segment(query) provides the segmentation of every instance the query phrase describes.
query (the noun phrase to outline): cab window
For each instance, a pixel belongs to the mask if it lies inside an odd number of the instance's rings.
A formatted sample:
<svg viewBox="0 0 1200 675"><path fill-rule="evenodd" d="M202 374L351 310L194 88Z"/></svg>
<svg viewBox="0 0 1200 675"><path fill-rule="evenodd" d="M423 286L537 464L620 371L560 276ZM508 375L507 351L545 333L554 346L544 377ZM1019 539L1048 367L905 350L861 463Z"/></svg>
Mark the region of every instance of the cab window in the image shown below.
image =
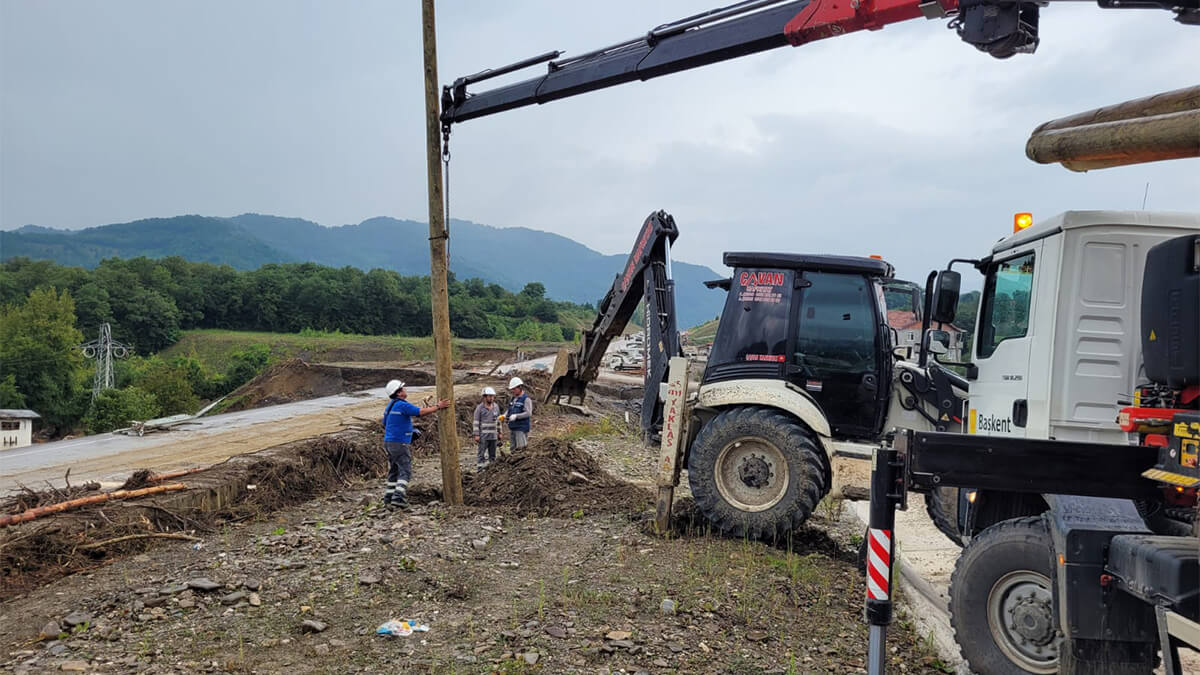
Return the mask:
<svg viewBox="0 0 1200 675"><path fill-rule="evenodd" d="M1030 253L996 263L990 268L983 292L978 345L978 357L988 358L1003 341L1026 336L1029 328L1034 268L1034 253Z"/></svg>
<svg viewBox="0 0 1200 675"><path fill-rule="evenodd" d="M875 340L877 322L876 313L877 299L869 281L865 277L845 274L806 272L804 278L812 284L803 291L795 351L792 361L814 374L829 370L851 372L875 370L876 345Z"/></svg>

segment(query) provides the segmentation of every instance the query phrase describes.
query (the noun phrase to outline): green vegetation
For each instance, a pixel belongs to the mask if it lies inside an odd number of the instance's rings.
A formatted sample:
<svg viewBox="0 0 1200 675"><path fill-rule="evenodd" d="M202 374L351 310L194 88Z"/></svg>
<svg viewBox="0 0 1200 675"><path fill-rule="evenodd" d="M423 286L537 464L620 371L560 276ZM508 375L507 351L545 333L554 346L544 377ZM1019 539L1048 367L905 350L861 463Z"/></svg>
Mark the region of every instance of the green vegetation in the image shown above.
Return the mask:
<svg viewBox="0 0 1200 675"><path fill-rule="evenodd" d="M4 377L0 395L0 406L19 405L37 410L45 424L57 427L77 420L86 408L88 401L85 387L88 379L79 345L84 338L75 325L75 304L70 294L49 287L32 290L20 305L5 306L0 312L0 372Z"/></svg>
<svg viewBox="0 0 1200 675"><path fill-rule="evenodd" d="M176 255L191 261L228 265L238 270L253 270L269 264L310 262L338 269L348 266L364 270L379 268L418 278L430 271L427 223L381 217L346 226L326 227L304 219L245 213L228 219L192 215L150 219L70 231L27 226L15 231L0 231L0 261L20 257L94 268L106 259L165 258ZM603 255L565 237L520 227L498 228L455 219L450 223L451 235L450 270L460 279L480 278L517 293L532 279L545 284L547 296L583 304L603 297L615 275L623 270L629 254ZM701 283L718 275L706 267L673 261L680 325L691 325L717 312L726 295L706 289ZM637 221L615 226L626 231L630 247L641 223ZM295 333L300 328L261 327L256 329ZM354 332L377 334L377 330L342 328Z"/></svg>
<svg viewBox="0 0 1200 675"><path fill-rule="evenodd" d="M180 357L195 359L208 371L233 374L232 369L240 363L257 373L267 364L294 358L301 358L308 361L336 362L349 361L367 362L430 361L435 357L432 337L374 336L306 330L296 334L233 331L205 329L184 332L179 341L158 355L169 360ZM459 339L452 343L454 359L469 358L471 353L480 350L513 350L518 341L493 339ZM539 341L519 341L528 349L552 350L562 345L558 343ZM261 360L261 365L246 362L251 358Z"/></svg>
<svg viewBox="0 0 1200 675"><path fill-rule="evenodd" d="M100 433L127 426L132 419L143 420L152 419L160 415L161 408L153 395L133 386L123 388L105 390L95 399L83 421L86 428L93 433Z"/></svg>
<svg viewBox="0 0 1200 675"><path fill-rule="evenodd" d="M407 277L380 268L365 272L351 267L335 268L312 264L270 264L253 271L240 271L228 266L191 262L175 257L158 260L143 257L129 260L107 259L91 270L16 257L0 265L0 306L23 301L33 289L49 287L68 292L75 298L76 328L91 336L104 321L112 324L114 337L143 354L155 353L178 341L182 330L202 328L298 333L305 330L372 335L426 336L431 334L430 286L428 277ZM592 319L591 306L548 300L542 283L530 282L517 294L478 279L450 280L450 318L452 333L463 338L507 338L550 341L574 339L578 326Z"/></svg>
<svg viewBox="0 0 1200 675"><path fill-rule="evenodd" d="M431 358L429 278L403 276L384 270L335 269L312 264L268 265L251 272L175 258L160 259L105 260L94 270L16 258L0 264L0 407L31 408L41 414L45 430L58 435L82 429L98 433L127 425L130 420L194 412L205 402L221 397L261 373L273 360L290 357L387 361ZM464 282L451 280L451 329L470 346L512 348L505 340L544 344L575 338L576 326L591 320L592 310L586 306L547 300L542 283L530 282L517 294L473 278ZM112 325L114 338L132 347L135 354L114 363L116 391L92 401L93 364L85 359L79 347L106 321ZM362 359L364 342L378 357ZM289 332L243 332L247 328Z"/></svg>
<svg viewBox="0 0 1200 675"><path fill-rule="evenodd" d="M695 346L710 345L714 341L719 321L719 317L715 317L711 320L703 323L689 329L689 339L691 344Z"/></svg>

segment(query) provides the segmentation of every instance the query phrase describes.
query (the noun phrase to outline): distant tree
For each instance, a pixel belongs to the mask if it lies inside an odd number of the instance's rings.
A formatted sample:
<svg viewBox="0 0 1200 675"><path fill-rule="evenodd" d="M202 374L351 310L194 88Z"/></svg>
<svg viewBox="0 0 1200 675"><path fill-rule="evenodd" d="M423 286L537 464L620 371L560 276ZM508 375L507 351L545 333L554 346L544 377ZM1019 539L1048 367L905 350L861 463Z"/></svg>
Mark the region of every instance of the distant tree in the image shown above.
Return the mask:
<svg viewBox="0 0 1200 675"><path fill-rule="evenodd" d="M137 388L153 396L161 410L161 414L170 415L195 412L199 407L199 400L194 391L186 369L178 363L169 363L155 356L143 375L136 382Z"/></svg>
<svg viewBox="0 0 1200 675"><path fill-rule="evenodd" d="M233 390L252 379L264 370L270 361L271 354L269 346L261 344L257 344L231 354L231 362L225 373L226 383L229 390Z"/></svg>
<svg viewBox="0 0 1200 675"><path fill-rule="evenodd" d="M13 409L25 409L27 405L24 396L17 388L14 374L9 374L0 380L0 408Z"/></svg>
<svg viewBox="0 0 1200 675"><path fill-rule="evenodd" d="M5 372L5 381L12 383L11 391L17 392L26 400L26 405L40 414L45 423L55 428L64 428L78 420L86 404L84 359L79 347L84 337L75 326L74 302L66 290L60 293L53 288L34 289L23 304L7 306L0 314L0 372Z"/></svg>
<svg viewBox="0 0 1200 675"><path fill-rule="evenodd" d="M84 420L84 425L90 433L101 433L128 426L134 420L144 421L158 417L161 413L161 409L152 395L136 387L128 387L120 389L108 389L101 393L93 402Z"/></svg>
<svg viewBox="0 0 1200 675"><path fill-rule="evenodd" d="M148 354L157 352L177 342L180 336L180 322L179 313L172 300L162 294L140 287L122 301L120 307L115 310L121 317L114 326L114 334L132 346L140 353Z"/></svg>
<svg viewBox="0 0 1200 675"><path fill-rule="evenodd" d="M89 282L80 287L75 293L75 298L77 325L84 334L94 336L101 324L114 322L112 309L107 291L95 282Z"/></svg>
<svg viewBox="0 0 1200 675"><path fill-rule="evenodd" d="M528 320L520 323L513 331L512 336L514 339L536 341L541 339L541 329L540 324Z"/></svg>
<svg viewBox="0 0 1200 675"><path fill-rule="evenodd" d="M540 339L544 341L564 341L564 336L562 328L559 324L553 323L545 323L547 324L542 324L540 332Z"/></svg>
<svg viewBox="0 0 1200 675"><path fill-rule="evenodd" d="M539 300L544 298L545 290L544 284L537 282L531 282L526 284L520 293L520 295L533 300Z"/></svg>

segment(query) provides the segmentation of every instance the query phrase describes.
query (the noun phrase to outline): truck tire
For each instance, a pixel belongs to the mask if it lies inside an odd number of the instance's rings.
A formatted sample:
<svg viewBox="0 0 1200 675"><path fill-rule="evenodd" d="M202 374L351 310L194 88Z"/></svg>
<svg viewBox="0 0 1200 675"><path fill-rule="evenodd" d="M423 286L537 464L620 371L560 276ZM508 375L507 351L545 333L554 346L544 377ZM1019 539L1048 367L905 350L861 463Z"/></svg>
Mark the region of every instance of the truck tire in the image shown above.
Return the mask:
<svg viewBox="0 0 1200 675"><path fill-rule="evenodd" d="M1043 515L1002 521L984 530L965 547L954 569L950 587L950 618L957 642L972 672L1002 675L1033 673L1058 674L1061 641L1053 602L1054 550L1048 525Z"/></svg>
<svg viewBox="0 0 1200 675"><path fill-rule="evenodd" d="M954 543L960 547L964 545L957 526L958 520L959 488L949 487L939 487L925 494L926 511L937 528Z"/></svg>
<svg viewBox="0 0 1200 675"><path fill-rule="evenodd" d="M688 460L689 482L696 505L716 530L731 536L755 539L774 539L786 536L808 518L829 488L824 453L810 430L791 417L775 409L759 407L737 407L722 411L702 428L691 448Z"/></svg>

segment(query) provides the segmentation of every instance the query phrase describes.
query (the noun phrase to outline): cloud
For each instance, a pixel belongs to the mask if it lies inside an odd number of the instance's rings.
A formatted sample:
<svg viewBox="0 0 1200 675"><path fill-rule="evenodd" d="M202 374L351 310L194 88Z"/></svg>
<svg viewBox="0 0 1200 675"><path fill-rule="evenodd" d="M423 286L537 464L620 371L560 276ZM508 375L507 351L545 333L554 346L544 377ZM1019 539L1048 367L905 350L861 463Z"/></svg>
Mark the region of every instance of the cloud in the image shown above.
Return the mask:
<svg viewBox="0 0 1200 675"><path fill-rule="evenodd" d="M1028 162L1022 152L1030 129L1049 118L1192 83L1200 51L1194 28L1174 24L1167 12L1102 10L1077 2L1043 8L1039 53L998 62L962 43L942 22L915 21L773 52L465 123L452 133L451 215L497 226L526 226L566 235L607 253L625 253L644 215L660 207L676 214L683 232L677 256L717 267L723 250L750 249L883 254L913 278L952 255L978 255L1008 230L1012 211L1031 210L1039 217L1072 208L1137 208L1149 181L1151 208L1200 210L1200 159L1080 175ZM368 0L351 4L274 1L185 4L126 0L109 3L0 3L0 226L77 227L183 213L226 215L249 212L299 216L335 226L382 214L424 220L426 212L422 77L418 4ZM649 27L717 5L703 0L652 3L618 0L592 6L466 0L438 5L440 81L556 48L576 53L644 33Z"/></svg>

